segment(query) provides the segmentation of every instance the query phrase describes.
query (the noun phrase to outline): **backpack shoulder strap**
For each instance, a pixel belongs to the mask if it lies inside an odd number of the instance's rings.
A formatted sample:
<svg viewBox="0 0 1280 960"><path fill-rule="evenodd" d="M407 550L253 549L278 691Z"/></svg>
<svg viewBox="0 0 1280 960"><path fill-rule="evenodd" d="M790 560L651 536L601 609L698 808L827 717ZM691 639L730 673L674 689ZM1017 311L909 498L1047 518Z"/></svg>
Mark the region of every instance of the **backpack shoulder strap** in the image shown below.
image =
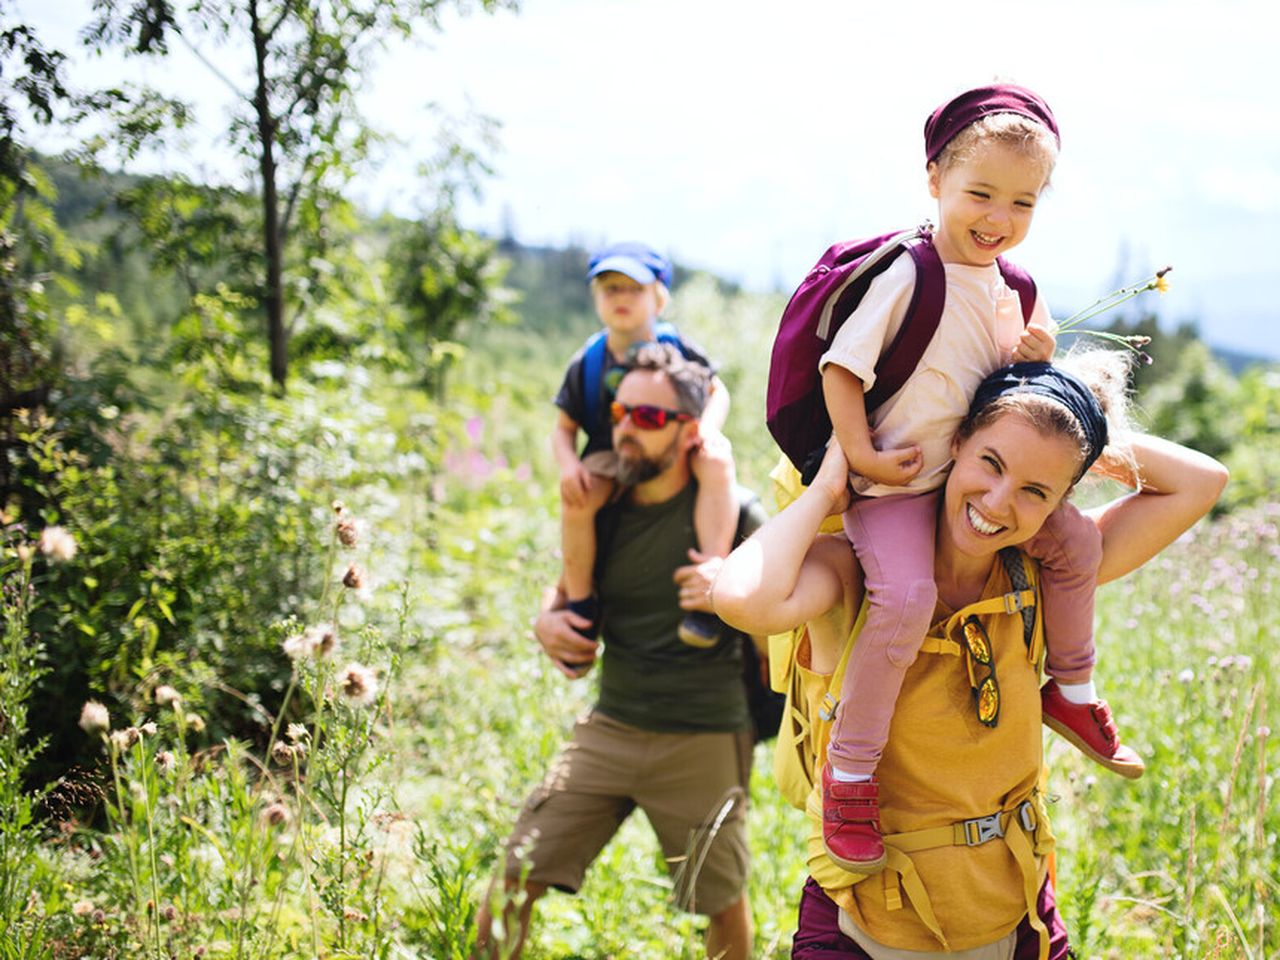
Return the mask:
<svg viewBox="0 0 1280 960"><path fill-rule="evenodd" d="M587 421L593 428L598 421L603 390L602 383L607 353L607 334L605 330L599 330L588 339L582 360L583 392ZM657 321L654 326L654 335L657 342L668 343L679 348L683 352L682 341L675 327L667 321Z"/></svg>
<svg viewBox="0 0 1280 960"><path fill-rule="evenodd" d="M999 551L999 556L1009 578L1014 591L1020 594L1030 589L1030 579L1025 566L1026 561L1023 553L1012 547L1005 547ZM1018 609L1023 622L1024 642L1029 652L1032 648L1035 628L1035 606L1023 605Z"/></svg>
<svg viewBox="0 0 1280 960"><path fill-rule="evenodd" d="M599 417L605 359L607 354L606 333L603 329L595 333L588 340L583 354L581 367L583 396L587 421L581 426L589 432L596 428Z"/></svg>
<svg viewBox="0 0 1280 960"><path fill-rule="evenodd" d="M911 299L901 327L876 364L876 381L864 397L868 414L901 388L914 370L935 333L941 318L945 299L945 270L931 240L926 238L906 246L916 266L916 279Z"/></svg>
<svg viewBox="0 0 1280 960"><path fill-rule="evenodd" d="M1006 284L1019 294L1024 326L1029 322L1034 308L1037 295L1037 287L1029 273L1022 268L1001 258L997 258L997 263Z"/></svg>
<svg viewBox="0 0 1280 960"><path fill-rule="evenodd" d="M682 349L682 342L676 328L669 321L657 321L654 326L654 333L656 342L667 343Z"/></svg>

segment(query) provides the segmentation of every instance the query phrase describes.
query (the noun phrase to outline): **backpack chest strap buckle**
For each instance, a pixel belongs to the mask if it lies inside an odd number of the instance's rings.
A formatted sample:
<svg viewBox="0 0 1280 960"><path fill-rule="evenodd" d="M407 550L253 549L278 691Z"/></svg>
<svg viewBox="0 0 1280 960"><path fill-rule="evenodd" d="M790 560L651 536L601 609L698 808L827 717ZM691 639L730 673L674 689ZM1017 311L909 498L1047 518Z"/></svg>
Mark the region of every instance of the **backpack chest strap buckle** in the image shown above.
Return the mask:
<svg viewBox="0 0 1280 960"><path fill-rule="evenodd" d="M992 814L963 821L956 825L963 836L965 845L972 847L980 845L994 839L1004 838L1005 834L1005 827L1002 821L1002 814L998 812Z"/></svg>

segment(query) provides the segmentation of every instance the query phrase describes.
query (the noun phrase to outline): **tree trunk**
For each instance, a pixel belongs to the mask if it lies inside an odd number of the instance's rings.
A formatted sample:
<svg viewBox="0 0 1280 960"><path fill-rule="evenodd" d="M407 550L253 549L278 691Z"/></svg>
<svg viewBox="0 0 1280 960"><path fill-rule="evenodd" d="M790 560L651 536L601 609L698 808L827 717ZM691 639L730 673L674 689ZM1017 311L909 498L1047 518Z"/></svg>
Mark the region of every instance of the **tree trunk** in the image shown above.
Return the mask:
<svg viewBox="0 0 1280 960"><path fill-rule="evenodd" d="M256 86L254 100L260 149L259 164L262 181L263 234L266 263L266 282L263 298L267 321L270 358L270 374L280 392L284 391L287 378L288 356L287 330L284 320L283 273L283 239L281 235L274 149L275 124L270 111L266 70L269 37L262 31L256 0L251 0L249 6L252 25L256 66Z"/></svg>

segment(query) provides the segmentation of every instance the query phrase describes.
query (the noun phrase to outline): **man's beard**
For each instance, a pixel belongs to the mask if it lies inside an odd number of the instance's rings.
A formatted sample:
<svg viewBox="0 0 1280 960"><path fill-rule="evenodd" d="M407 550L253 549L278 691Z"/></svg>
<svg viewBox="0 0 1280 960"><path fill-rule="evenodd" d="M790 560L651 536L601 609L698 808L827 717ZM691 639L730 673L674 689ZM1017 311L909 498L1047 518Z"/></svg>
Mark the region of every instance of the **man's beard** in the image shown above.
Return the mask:
<svg viewBox="0 0 1280 960"><path fill-rule="evenodd" d="M638 456L626 456L620 448L616 479L620 486L629 487L652 480L670 468L675 462L677 455L676 447L680 437L678 432L666 449L652 457Z"/></svg>

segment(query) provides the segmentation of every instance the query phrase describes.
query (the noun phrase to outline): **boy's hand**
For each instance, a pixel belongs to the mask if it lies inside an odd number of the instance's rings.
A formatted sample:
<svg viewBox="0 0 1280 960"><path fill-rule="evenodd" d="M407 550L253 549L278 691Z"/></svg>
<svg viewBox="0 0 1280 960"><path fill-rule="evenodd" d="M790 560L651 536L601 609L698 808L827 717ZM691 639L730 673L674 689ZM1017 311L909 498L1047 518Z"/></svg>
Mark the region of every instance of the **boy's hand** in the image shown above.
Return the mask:
<svg viewBox="0 0 1280 960"><path fill-rule="evenodd" d="M735 466L730 442L721 432L703 428L698 446L691 452L690 467L700 487L731 485L735 477Z"/></svg>
<svg viewBox="0 0 1280 960"><path fill-rule="evenodd" d="M580 461L575 461L561 472L560 481L560 492L562 501L570 506L577 508L583 507L586 502L586 495L591 483L591 478L590 474Z"/></svg>
<svg viewBox="0 0 1280 960"><path fill-rule="evenodd" d="M1027 325L1023 331L1018 344L1014 349L1012 357L1014 362L1028 361L1051 362L1056 348L1056 339L1052 331L1043 325L1033 323Z"/></svg>
<svg viewBox="0 0 1280 960"><path fill-rule="evenodd" d="M906 447L882 451L873 449L865 461L851 465L855 473L877 484L899 487L905 485L920 472L923 465L922 453L919 446L911 445Z"/></svg>
<svg viewBox="0 0 1280 960"><path fill-rule="evenodd" d="M679 588L679 604L682 609L713 612L712 597L712 587L725 559L718 556L704 554L692 548L687 551L691 563L677 568L674 572L673 579Z"/></svg>

